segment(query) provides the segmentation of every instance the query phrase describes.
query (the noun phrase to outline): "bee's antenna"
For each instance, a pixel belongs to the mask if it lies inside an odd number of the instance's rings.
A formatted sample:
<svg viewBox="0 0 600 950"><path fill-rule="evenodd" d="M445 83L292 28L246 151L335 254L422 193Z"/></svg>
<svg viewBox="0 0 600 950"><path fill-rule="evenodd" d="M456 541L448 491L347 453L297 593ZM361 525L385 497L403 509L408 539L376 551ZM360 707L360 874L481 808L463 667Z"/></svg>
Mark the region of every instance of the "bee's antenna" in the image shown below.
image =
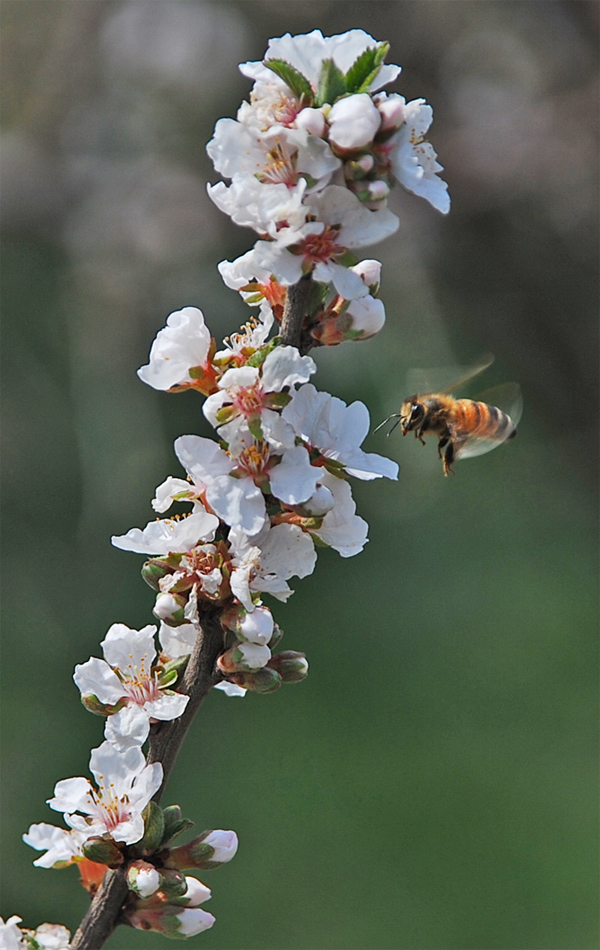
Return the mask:
<svg viewBox="0 0 600 950"><path fill-rule="evenodd" d="M372 434L374 434L378 431L384 426L393 418L397 418L397 420L387 434L389 436L399 423L400 421L400 413L394 413L389 416L380 424L375 429Z"/></svg>

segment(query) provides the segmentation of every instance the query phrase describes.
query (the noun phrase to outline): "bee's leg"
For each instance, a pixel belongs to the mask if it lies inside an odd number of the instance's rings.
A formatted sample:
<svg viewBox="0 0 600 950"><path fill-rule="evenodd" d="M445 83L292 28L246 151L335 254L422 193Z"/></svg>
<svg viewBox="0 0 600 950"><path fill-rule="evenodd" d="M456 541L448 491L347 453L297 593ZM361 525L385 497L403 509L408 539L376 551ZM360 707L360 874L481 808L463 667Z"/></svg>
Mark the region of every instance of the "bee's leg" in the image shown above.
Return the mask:
<svg viewBox="0 0 600 950"><path fill-rule="evenodd" d="M442 460L442 454L441 450L447 445L449 438L450 437L446 436L442 438L441 438L438 443L438 458Z"/></svg>
<svg viewBox="0 0 600 950"><path fill-rule="evenodd" d="M453 469L452 464L455 458L455 453L454 444L451 440L446 448L443 458L443 463L444 475L447 476L450 474L455 474Z"/></svg>
<svg viewBox="0 0 600 950"><path fill-rule="evenodd" d="M415 437L420 441L422 445L426 444L423 438L423 433L428 427L428 423L427 419L425 419L419 429L415 429Z"/></svg>

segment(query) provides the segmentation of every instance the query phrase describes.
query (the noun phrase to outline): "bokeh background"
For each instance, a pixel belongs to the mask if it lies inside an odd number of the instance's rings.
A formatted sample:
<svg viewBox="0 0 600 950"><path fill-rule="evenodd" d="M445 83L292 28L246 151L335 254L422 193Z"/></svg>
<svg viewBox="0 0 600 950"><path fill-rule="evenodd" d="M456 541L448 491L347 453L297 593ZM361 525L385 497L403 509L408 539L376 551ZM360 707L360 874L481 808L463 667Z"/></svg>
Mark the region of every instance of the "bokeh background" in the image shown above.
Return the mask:
<svg viewBox="0 0 600 950"><path fill-rule="evenodd" d="M102 740L102 722L81 709L71 669L94 654L110 623L148 624L154 595L139 578L140 557L112 549L108 537L153 518L149 503L156 485L178 470L171 443L182 432L210 433L195 394L163 395L143 386L134 374L168 313L185 305L201 306L217 339L237 328L249 312L221 283L215 264L245 252L254 240L210 205L204 183L217 180L203 149L219 116L233 116L249 87L236 64L262 58L268 37L320 29L327 35L358 27L392 43L389 60L404 66L393 90L434 105L431 139L446 170L454 207L447 219L399 188L390 205L402 219L397 235L367 254L382 257L387 326L376 340L316 352L319 388L368 403L374 423L398 408L408 368L474 362L486 350L497 356L481 388L515 378L522 385L526 407L517 442L458 466L456 478L443 480L434 445L377 433L365 448L390 454L403 465L399 484L356 484L359 511L371 523L370 544L350 561L326 550L288 605L274 605L288 649L306 650L312 665L308 681L267 697L210 695L186 744L164 802L177 802L203 827L235 828L242 844L234 862L204 877L213 890L214 929L190 941L191 947L332 950L596 948L597 655L596 650L597 6L590 2L423 0L408 2L201 2L197 0L1 0L3 48L4 682L3 915L20 914L31 928L48 919L76 927L88 904L74 870L43 872L19 837L32 821L61 821L44 803L58 779L86 773L89 749ZM119 929L108 944L113 950L172 946L165 938Z"/></svg>

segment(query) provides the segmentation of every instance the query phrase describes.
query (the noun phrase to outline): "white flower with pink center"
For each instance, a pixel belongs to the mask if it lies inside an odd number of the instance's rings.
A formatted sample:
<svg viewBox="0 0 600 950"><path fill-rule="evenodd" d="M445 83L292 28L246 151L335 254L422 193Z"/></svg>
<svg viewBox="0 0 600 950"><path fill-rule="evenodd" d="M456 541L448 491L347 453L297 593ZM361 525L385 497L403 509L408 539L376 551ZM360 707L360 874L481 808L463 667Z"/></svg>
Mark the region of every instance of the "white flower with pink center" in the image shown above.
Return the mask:
<svg viewBox="0 0 600 950"><path fill-rule="evenodd" d="M108 718L105 729L106 739L122 752L131 745L142 745L148 737L151 720L169 720L179 717L186 707L189 697L160 686L157 673L153 671L152 664L156 657L154 636L157 627L150 625L138 631L131 629L124 624L113 624L101 644L105 660L94 658L75 667L74 680L83 696L96 696L101 703L109 705L125 704L121 710Z"/></svg>
<svg viewBox="0 0 600 950"><path fill-rule="evenodd" d="M188 434L177 439L175 443L176 454L188 473L191 483L169 478L158 490L153 506L161 511L170 501L163 488L168 485L174 487L170 500L192 500L201 497L216 515L232 527L238 526L251 535L260 531L266 522L265 492L270 492L286 504L298 504L313 495L320 473L311 466L308 452L301 446L294 446L280 454L273 454L266 443L250 438L234 456L223 450L211 440Z"/></svg>
<svg viewBox="0 0 600 950"><path fill-rule="evenodd" d="M53 798L47 801L51 808L64 814L66 823L72 828L85 834L86 838L108 835L116 842L132 844L140 840L144 832L143 810L161 785L164 770L159 762L148 765L139 746L133 746L121 753L106 740L100 747L92 750L90 761L90 769L98 783L95 789L87 778L77 777L60 781L56 784Z"/></svg>
<svg viewBox="0 0 600 950"><path fill-rule="evenodd" d="M230 531L228 541L232 558L232 571L230 581L232 593L248 611L254 610L253 592L266 592L284 602L293 592L286 582L292 576L305 577L313 572L317 558L312 539L296 525L281 524L271 528L265 527L257 537L250 537L240 529L234 528Z"/></svg>
<svg viewBox="0 0 600 950"><path fill-rule="evenodd" d="M228 370L219 381L219 392L208 397L203 406L204 414L210 423L219 430L219 436L230 444L230 451L235 452L240 439L246 438L248 433L259 439L266 435L270 427L279 425L280 415L276 410L288 401L287 395L282 398L281 394L293 389L297 384L305 383L316 370L316 365L310 356L301 356L296 348L291 346L280 346L269 352L260 369L248 365Z"/></svg>
<svg viewBox="0 0 600 950"><path fill-rule="evenodd" d="M272 272L278 281L285 285L296 284L305 273L312 272L314 280L325 283L332 282L338 293L347 300L367 295L368 289L360 275L338 261L345 259L349 250L381 241L398 229L398 218L386 208L371 212L345 187L330 185L318 193L308 197L306 203L314 220L304 226L300 240L291 244L287 234L285 241L258 241L255 246L255 260L258 266Z"/></svg>
<svg viewBox="0 0 600 950"><path fill-rule="evenodd" d="M370 428L369 414L365 405L357 400L349 406L341 400L325 392L318 392L312 384L307 384L294 393L292 400L283 410L282 417L311 450L319 452L325 466L330 459L333 464L333 469L341 467L349 474L364 480L382 477L398 479L398 464L378 454L365 453L360 447Z"/></svg>
<svg viewBox="0 0 600 950"><path fill-rule="evenodd" d="M342 163L334 155L326 142L304 130L275 126L264 132L257 134L248 125L225 117L217 122L213 139L207 144L207 151L217 171L234 182L238 177L246 181L251 177L262 185L285 185L289 190L301 184L311 190L318 190L324 187Z"/></svg>

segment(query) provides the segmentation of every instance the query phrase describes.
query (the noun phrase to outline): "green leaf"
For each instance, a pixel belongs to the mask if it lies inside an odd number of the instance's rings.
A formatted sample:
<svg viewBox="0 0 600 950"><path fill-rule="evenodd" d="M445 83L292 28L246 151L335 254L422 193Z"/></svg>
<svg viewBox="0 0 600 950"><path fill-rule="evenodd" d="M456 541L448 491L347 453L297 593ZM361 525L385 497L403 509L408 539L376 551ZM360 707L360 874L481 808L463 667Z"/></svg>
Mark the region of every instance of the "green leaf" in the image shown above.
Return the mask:
<svg viewBox="0 0 600 950"><path fill-rule="evenodd" d="M264 60L264 65L282 79L291 90L296 97L306 106L312 106L314 101L313 92L309 82L303 74L290 64L284 60L274 59Z"/></svg>
<svg viewBox="0 0 600 950"><path fill-rule="evenodd" d="M343 74L332 58L323 60L317 93L317 105L321 106L327 103L332 105L341 97L345 95L347 91L345 79Z"/></svg>
<svg viewBox="0 0 600 950"><path fill-rule="evenodd" d="M346 73L346 86L349 93L359 93L366 92L379 71L389 49L389 43L383 42L376 47L364 50Z"/></svg>

